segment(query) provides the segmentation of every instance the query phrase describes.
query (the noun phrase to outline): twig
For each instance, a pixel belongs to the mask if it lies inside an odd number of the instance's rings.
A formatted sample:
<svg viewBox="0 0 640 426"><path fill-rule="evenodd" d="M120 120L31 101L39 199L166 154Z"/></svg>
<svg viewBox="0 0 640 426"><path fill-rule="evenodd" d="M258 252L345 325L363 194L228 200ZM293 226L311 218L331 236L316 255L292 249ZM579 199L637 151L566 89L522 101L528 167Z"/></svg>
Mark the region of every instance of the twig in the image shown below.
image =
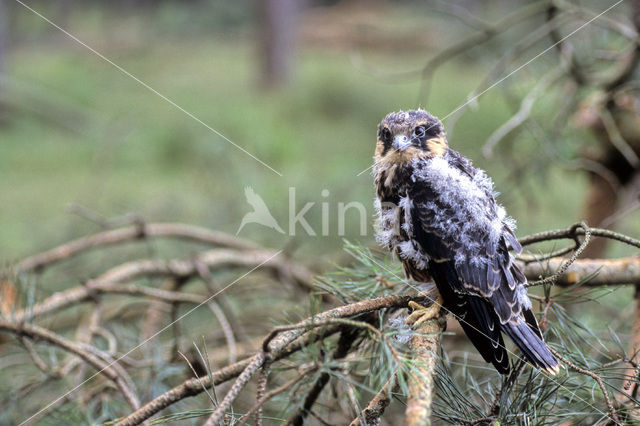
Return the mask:
<svg viewBox="0 0 640 426"><path fill-rule="evenodd" d="M258 248L255 244L224 233L194 226L177 223L152 223L141 226L137 225L107 231L77 239L39 254L28 257L16 265L14 269L17 274L36 270L40 270L45 267L77 255L85 251L106 246L149 238L176 238L215 246L232 248L239 250L254 250Z"/></svg>
<svg viewBox="0 0 640 426"><path fill-rule="evenodd" d="M542 78L526 96L522 100L518 111L510 119L497 129L490 135L482 149L483 155L487 158L492 158L495 146L509 134L522 125L525 121L529 119L532 108L537 99L546 91L548 87L556 82L563 74L559 71L546 73Z"/></svg>
<svg viewBox="0 0 640 426"><path fill-rule="evenodd" d="M218 304L214 300L207 303L209 308L217 318L220 325L223 331L227 344L229 356L228 357L230 363L235 363L237 359L237 355L236 342L234 334L229 322L226 317L224 313Z"/></svg>
<svg viewBox="0 0 640 426"><path fill-rule="evenodd" d="M311 373L315 372L318 368L318 364L313 364L301 370L297 377L270 391L265 393L264 395L257 400L253 407L238 420L238 426L244 426L252 415L259 412L260 408L264 406L265 403L274 397L292 388Z"/></svg>
<svg viewBox="0 0 640 426"><path fill-rule="evenodd" d="M305 335L307 331L304 327L284 332L276 337L272 337L267 343L269 358L271 362L285 357L298 350L302 347L333 334L341 328L342 324L334 325L330 324L322 328L312 331ZM375 311L386 308L393 308L406 307L410 300L421 301L424 297L414 294L403 294L382 297L358 302L338 307L316 315L306 320L309 325L332 318L348 317ZM202 392L200 382L191 379L157 397L119 422L118 426L125 426L136 425L176 402L190 396L196 395ZM257 355L253 357L232 364L212 374L215 386L236 377L242 372ZM212 384L208 377L202 377L202 382L208 389Z"/></svg>
<svg viewBox="0 0 640 426"><path fill-rule="evenodd" d="M324 372L317 379L311 389L307 394L302 407L287 420L286 425L301 426L324 388L329 381L331 376L329 372ZM344 358L348 353L358 333L358 329L343 327L337 346L332 355L332 359L337 360Z"/></svg>
<svg viewBox="0 0 640 426"><path fill-rule="evenodd" d="M100 351L94 348L91 352L77 344L70 341L55 333L41 327L29 324L19 324L10 322L0 319L0 331L5 331L20 336L24 336L33 339L39 339L45 341L66 351L74 354L99 371L103 375L113 382L123 395L131 407L136 411L139 407L139 401L132 389L130 389L126 382L109 363L105 362L99 357L93 354ZM104 357L109 358L107 354L103 354Z"/></svg>
<svg viewBox="0 0 640 426"><path fill-rule="evenodd" d="M209 418L204 424L204 426L216 426L222 424L225 415L227 411L254 374L260 369L266 359L266 354L263 352L259 352L258 354L254 355L249 363L236 380L231 388Z"/></svg>
<svg viewBox="0 0 640 426"><path fill-rule="evenodd" d="M204 252L198 256L196 260L143 260L128 262L113 268L107 271L94 279L90 280L83 286L76 287L56 293L30 308L19 311L14 314L14 318L19 322L65 308L77 303L89 300L94 294L104 292L136 295L143 295L164 300L168 302L179 302L200 303L203 299L191 294L178 293L138 286L118 286L117 284L145 276L166 276L181 280L186 280L198 275L196 264L202 263L212 267L236 266L249 268L264 264L263 268L292 277L295 283L307 289L313 289L312 275L305 267L296 264L285 258L274 257L274 253L267 250L258 250L241 252L234 250L217 249Z"/></svg>
<svg viewBox="0 0 640 426"><path fill-rule="evenodd" d="M583 222L571 226L570 230L572 234L577 235L575 231L579 228L584 229L584 239L582 243L579 243L576 236L576 244L577 246L572 256L561 265L553 275L540 280L528 283L527 286L533 286L547 284L553 284L561 277L584 250L590 242L591 234L591 229Z"/></svg>
<svg viewBox="0 0 640 426"><path fill-rule="evenodd" d="M582 68L578 63L577 59L573 53L573 49L568 41L563 39L559 32L559 28L554 28L550 33L551 40L556 49L562 55L569 66L568 69L568 73L579 86L584 86L589 80L588 76L583 73ZM548 23L556 18L559 9L554 2L550 2L547 12L546 18Z"/></svg>
<svg viewBox="0 0 640 426"><path fill-rule="evenodd" d="M561 239L575 239L575 237L585 235L585 229L581 227L576 227L576 225L572 225L571 227L563 229L551 230L529 235L519 239L520 244L524 247L525 246L540 242ZM605 229L597 228L589 228L589 231L592 237L601 237L615 240L635 247L640 248L640 240L635 239L619 233Z"/></svg>
<svg viewBox="0 0 640 426"><path fill-rule="evenodd" d="M609 417L614 423L620 425L624 424L618 419L616 411L611 400L603 382L600 376L586 369L583 369L561 355L558 352L551 348L548 349L559 359L563 362L570 368L575 371L581 374L586 375L592 378L596 381L602 392L607 406L609 411Z"/></svg>
<svg viewBox="0 0 640 426"><path fill-rule="evenodd" d="M258 380L256 392L256 400L259 401L264 397L268 385L269 363L265 362L260 370ZM255 422L255 426L262 426L262 419L263 409L261 404L255 412L255 416L254 418Z"/></svg>
<svg viewBox="0 0 640 426"><path fill-rule="evenodd" d="M224 315L228 320L229 324L234 335L241 341L246 341L248 338L246 333L237 317L234 313L231 307L226 294L220 292L220 287L214 280L208 266L199 262L195 264L199 275L204 282L210 294L216 293L220 293L215 300L217 302Z"/></svg>
<svg viewBox="0 0 640 426"><path fill-rule="evenodd" d="M31 359L36 367L47 376L54 378L60 378L61 374L59 370L58 371L54 371L44 362L35 349L30 341L23 336L19 339L27 351Z"/></svg>
<svg viewBox="0 0 640 426"><path fill-rule="evenodd" d="M457 56L489 40L498 35L503 31L512 27L517 24L525 21L529 18L543 12L546 8L546 1L538 1L521 8L492 25L484 27L481 31L439 52L425 63L421 71L421 86L419 92L419 100L422 100L425 94L428 93L428 87L432 76L436 69Z"/></svg>
<svg viewBox="0 0 640 426"><path fill-rule="evenodd" d="M372 398L368 404L350 424L350 426L371 425L379 424L381 416L382 416L386 408L391 403L391 394L399 388L399 384L396 376L394 373L387 381L376 395Z"/></svg>
<svg viewBox="0 0 640 426"><path fill-rule="evenodd" d="M317 320L312 317L312 321L305 320L296 324L275 327L263 341L263 350L268 351L268 345L280 332L300 329L309 330L315 328L333 324L339 324L348 326L352 328L361 328L370 331L373 335L382 337L382 332L370 324L365 322L340 318L326 318L321 320Z"/></svg>
<svg viewBox="0 0 640 426"><path fill-rule="evenodd" d="M164 317L168 312L167 307L170 306L166 300L155 299L150 302L145 314L142 327L141 328L141 339L144 340L151 336L160 329L160 325ZM179 287L178 280L171 278L162 283L160 290L171 291L176 291Z"/></svg>
<svg viewBox="0 0 640 426"><path fill-rule="evenodd" d="M608 137L607 139L620 153L631 166L636 170L640 165L640 159L634 150L624 138L621 133L611 113L608 109L603 108L599 110L599 116L601 120Z"/></svg>
<svg viewBox="0 0 640 426"><path fill-rule="evenodd" d="M569 287L586 278L591 278L582 285L589 287L640 284L640 257L629 257L617 259L578 259L565 270L562 274L558 276L555 285L562 287ZM546 275L551 271L557 271L567 260L563 258L555 258L542 262L528 263L516 262L528 280L536 280ZM541 284L532 281L529 285L532 286Z"/></svg>
<svg viewBox="0 0 640 426"><path fill-rule="evenodd" d="M467 423L465 423L465 426L474 426L483 423L488 423L490 424L496 420L496 418L492 416L490 417L485 417L476 419Z"/></svg>
<svg viewBox="0 0 640 426"><path fill-rule="evenodd" d="M117 425L122 426L138 425L163 409L183 399L200 394L203 390L202 386L208 388L212 386L210 377L213 377L213 385L217 386L239 376L253 358L249 357L211 373L211 376L207 375L196 379L190 379L155 398L125 418L120 420ZM333 327L329 326L316 332L309 333L293 342L282 346L271 346L271 359L274 361L284 358L317 341L334 334L340 329L337 325Z"/></svg>

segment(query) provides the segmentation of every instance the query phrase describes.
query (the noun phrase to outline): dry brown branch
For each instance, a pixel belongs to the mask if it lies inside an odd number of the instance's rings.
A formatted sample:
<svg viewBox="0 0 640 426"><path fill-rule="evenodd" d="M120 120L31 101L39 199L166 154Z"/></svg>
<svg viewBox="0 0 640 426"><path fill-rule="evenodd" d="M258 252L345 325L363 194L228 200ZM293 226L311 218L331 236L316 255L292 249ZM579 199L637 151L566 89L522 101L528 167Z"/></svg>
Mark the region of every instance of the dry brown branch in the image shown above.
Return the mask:
<svg viewBox="0 0 640 426"><path fill-rule="evenodd" d="M208 266L202 263L197 263L196 267L198 274L202 279L206 286L209 294L213 294L218 293L216 300L222 312L227 319L234 336L241 341L245 341L249 338L237 317L234 313L229 302L226 294L220 292L221 288L215 281Z"/></svg>
<svg viewBox="0 0 640 426"><path fill-rule="evenodd" d="M238 426L243 426L253 414L257 413L265 403L274 397L290 389L310 374L318 370L318 364L313 364L311 365L304 365L299 368L299 373L295 378L272 390L264 394L249 411L240 418L238 422Z"/></svg>
<svg viewBox="0 0 640 426"><path fill-rule="evenodd" d="M224 313L218 304L213 301L209 301L207 305L217 319L223 331L227 345L229 356L229 362L234 363L236 362L237 358L236 340L232 329L229 322Z"/></svg>
<svg viewBox="0 0 640 426"><path fill-rule="evenodd" d="M579 222L570 227L570 231L574 234L575 247L571 256L562 263L550 276L528 283L527 286L533 286L547 284L555 284L558 280L569 268L586 248L591 240L591 230L585 222ZM584 237L583 241L580 241L576 234L576 229L580 229L584 230Z"/></svg>
<svg viewBox="0 0 640 426"><path fill-rule="evenodd" d="M210 388L212 384L208 375L197 379L190 379L162 394L152 400L133 413L118 422L117 426L136 425L141 423L165 408L185 398L197 395L203 392L203 386ZM306 346L320 340L335 334L339 328L338 326L330 326L325 328L309 333L302 337L281 348L273 347L270 355L274 361L284 358ZM250 357L243 360L225 367L212 373L213 381L215 386L219 385L232 379L239 376L253 358Z"/></svg>
<svg viewBox="0 0 640 426"><path fill-rule="evenodd" d="M386 408L390 404L392 393L398 389L399 386L395 373L383 386L377 394L372 398L368 404L350 424L350 426L359 426L363 424L362 421L364 421L364 426L374 424L379 424L381 416L382 416Z"/></svg>
<svg viewBox="0 0 640 426"><path fill-rule="evenodd" d="M189 294L179 293L133 285L126 286L117 284L124 282L134 280L141 277L164 276L185 280L198 276L197 264L201 263L211 268L219 268L233 266L251 268L261 266L278 274L291 278L293 282L308 289L313 289L312 274L304 267L282 257L274 256L273 252L266 250L257 250L241 252L227 249L215 249L201 253L195 260L143 260L128 262L115 267L95 278L88 281L85 285L76 287L56 293L28 309L17 311L13 316L18 322L53 312L90 299L97 293L119 293L133 295L142 295L170 302L201 303L203 298Z"/></svg>
<svg viewBox="0 0 640 426"><path fill-rule="evenodd" d="M627 285L640 283L640 257L629 257L617 259L579 259L569 266L567 270L559 277L555 284L562 287L566 287L574 285L578 282L588 277L592 277L589 281L585 282L583 286L593 287L611 285ZM558 270L562 264L567 260L563 258L553 258L543 262L534 262L530 263L518 262L519 267L521 268L528 280L537 280Z"/></svg>
<svg viewBox="0 0 640 426"><path fill-rule="evenodd" d="M440 310L439 315L434 319L424 322L416 331L409 341L409 352L412 359L412 364L408 379L408 391L407 406L405 412L405 426L431 425L431 407L434 389L433 381L438 358L439 342L446 323L444 312Z"/></svg>
<svg viewBox="0 0 640 426"><path fill-rule="evenodd" d="M616 399L621 405L629 407L628 415L636 422L640 422L640 408L628 397L637 398L638 392L638 385L640 369L638 366L640 365L640 285L636 285L634 305L634 312L632 329L628 352L630 358L629 362L630 366L626 369L625 374L626 380L624 380L620 394L618 394Z"/></svg>
<svg viewBox="0 0 640 426"><path fill-rule="evenodd" d="M585 229L582 227L577 227L573 225L567 228L540 232L541 233L532 234L519 239L520 244L524 247L525 246L541 242L562 239L570 239L574 240L579 236L585 236ZM618 241L635 247L640 249L640 240L635 239L619 233L605 229L597 228L589 228L592 237L599 237L606 238Z"/></svg>
<svg viewBox="0 0 640 426"><path fill-rule="evenodd" d="M305 419L309 414L312 408L322 391L329 381L331 376L329 372L323 372L317 379L311 389L307 394L302 407L290 417L286 423L287 425L300 426L304 423ZM335 360L343 359L348 353L358 333L357 329L343 327L337 346L331 356Z"/></svg>
<svg viewBox="0 0 640 426"><path fill-rule="evenodd" d="M23 336L19 339L27 351L34 365L43 373L48 376L59 378L60 376L60 371L54 371L44 362L35 349L32 344L30 340Z"/></svg>
<svg viewBox="0 0 640 426"><path fill-rule="evenodd" d="M142 240L148 238L174 238L216 246L242 250L253 250L258 248L254 243L220 232L194 226L177 223L156 223L142 224L106 231L77 239L39 254L28 257L17 264L14 269L14 273L22 273L40 269L65 259L70 258L88 250L131 241Z"/></svg>
<svg viewBox="0 0 640 426"><path fill-rule="evenodd" d="M143 324L141 328L141 339L145 340L160 330L162 321L169 311L168 306L170 306L167 302L157 299L150 302L143 319ZM171 291L176 291L178 287L178 282L174 279L170 279L163 283L160 290Z"/></svg>
<svg viewBox="0 0 640 426"><path fill-rule="evenodd" d="M302 322L301 327L276 335L272 332L266 340L268 358L270 362L283 358L300 349L302 346L323 338L335 333L344 324L328 325L319 329L319 333L312 332L303 337L314 324L320 324L332 318L339 318L348 317L375 311L380 309L397 307L406 307L408 302L412 300L421 301L423 297L412 294L403 294L384 297L362 301L338 307L316 315ZM198 394L203 391L200 381L191 379L157 397L118 423L119 426L136 425L154 415L161 410L184 398ZM258 354L252 357L238 362L213 373L214 384L217 385L238 376ZM209 377L205 377L200 379L207 388L211 386Z"/></svg>
<svg viewBox="0 0 640 426"><path fill-rule="evenodd" d="M90 350L70 341L59 335L41 327L29 324L18 324L0 319L0 331L4 331L19 336L23 336L33 340L43 340L66 351L74 354L93 367L101 374L113 382L123 395L131 407L136 411L140 406L139 401L133 390L127 385L126 381L118 372L114 364L110 366L104 359L110 359L110 357L102 352L101 356L94 355L100 351L94 348Z"/></svg>
<svg viewBox="0 0 640 426"><path fill-rule="evenodd" d="M502 33L502 32L543 12L546 7L546 2L539 1L518 9L513 13L503 18L494 24L490 24L482 27L481 31L439 52L427 61L420 72L422 85L420 89L419 99L423 99L425 94L429 92L428 86L435 71L448 61L463 53L468 51L488 41Z"/></svg>
<svg viewBox="0 0 640 426"><path fill-rule="evenodd" d="M556 351L551 348L548 349L560 360L573 370L579 373L590 377L596 381L602 392L607 406L609 411L609 416L612 422L618 425L624 425L618 418L616 410L612 402L606 389L605 385L600 376L586 369L581 368L574 363L569 360L561 355Z"/></svg>
<svg viewBox="0 0 640 426"><path fill-rule="evenodd" d="M205 299L198 295L180 292L176 292L139 286L130 284L104 284L96 285L90 282L86 285L74 287L54 294L41 302L34 305L29 309L20 310L15 313L12 318L17 322L29 321L47 314L59 311L79 303L90 301L96 296L100 294L116 294L134 296L141 296L164 301L168 303L188 303L199 304Z"/></svg>
<svg viewBox="0 0 640 426"><path fill-rule="evenodd" d="M269 363L265 362L262 367L259 374L256 392L256 400L258 401L264 397L268 384L269 367ZM261 404L255 411L254 416L255 426L262 426L262 422L263 408Z"/></svg>
<svg viewBox="0 0 640 426"><path fill-rule="evenodd" d="M216 426L222 424L228 409L230 408L232 404L256 372L261 368L267 357L264 352L259 352L258 354L254 355L249 363L238 377L231 388L204 424L204 426Z"/></svg>

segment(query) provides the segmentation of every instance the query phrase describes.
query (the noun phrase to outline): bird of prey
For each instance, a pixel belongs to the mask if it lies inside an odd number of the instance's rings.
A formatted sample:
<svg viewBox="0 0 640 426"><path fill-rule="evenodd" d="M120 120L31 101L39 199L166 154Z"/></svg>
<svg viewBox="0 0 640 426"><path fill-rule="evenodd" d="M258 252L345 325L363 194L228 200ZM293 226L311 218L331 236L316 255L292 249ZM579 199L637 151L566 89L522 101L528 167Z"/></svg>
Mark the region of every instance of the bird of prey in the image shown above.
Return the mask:
<svg viewBox="0 0 640 426"><path fill-rule="evenodd" d="M526 278L514 263L509 248L519 253L522 249L514 234L515 223L495 200L492 181L482 170L474 168L469 160L449 147L441 122L424 110L389 113L379 125L373 170L377 194L376 207L379 218L377 240L398 256L409 279L419 282L435 282L439 295L434 305L428 309L414 303L409 305L417 310L410 315L409 322L418 323L427 319L443 307L457 318L466 334L486 361L493 364L500 374L508 374L510 367L501 332L510 337L528 362L555 375L559 370L559 364L544 342L526 290Z"/></svg>
<svg viewBox="0 0 640 426"><path fill-rule="evenodd" d="M282 234L284 232L270 212L263 199L250 187L245 187L244 191L247 202L253 207L254 211L245 214L236 233L237 236L244 226L249 223L257 223L275 230Z"/></svg>

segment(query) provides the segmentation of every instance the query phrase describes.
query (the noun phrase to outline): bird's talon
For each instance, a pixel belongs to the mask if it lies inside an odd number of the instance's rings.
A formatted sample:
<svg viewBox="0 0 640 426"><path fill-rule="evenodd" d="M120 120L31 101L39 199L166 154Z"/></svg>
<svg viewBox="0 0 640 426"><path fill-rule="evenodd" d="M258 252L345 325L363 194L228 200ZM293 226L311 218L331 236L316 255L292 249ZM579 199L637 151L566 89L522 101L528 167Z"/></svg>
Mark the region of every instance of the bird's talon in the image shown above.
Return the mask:
<svg viewBox="0 0 640 426"><path fill-rule="evenodd" d="M416 327L436 317L440 311L441 305L438 301L434 301L428 308L414 301L410 301L408 304L409 308L415 310L407 317L406 322L409 325Z"/></svg>

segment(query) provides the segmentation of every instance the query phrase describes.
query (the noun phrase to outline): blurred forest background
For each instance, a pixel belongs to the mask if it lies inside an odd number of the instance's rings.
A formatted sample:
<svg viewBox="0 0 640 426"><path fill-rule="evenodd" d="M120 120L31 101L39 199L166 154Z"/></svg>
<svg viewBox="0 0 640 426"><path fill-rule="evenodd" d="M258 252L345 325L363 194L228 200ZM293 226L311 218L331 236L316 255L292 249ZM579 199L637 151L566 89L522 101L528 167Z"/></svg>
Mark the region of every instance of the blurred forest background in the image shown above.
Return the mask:
<svg viewBox="0 0 640 426"><path fill-rule="evenodd" d="M329 202L335 220L337 202L359 201L369 208L374 198L370 173L357 174L371 165L377 124L390 111L421 106L442 118L464 102L497 61L487 48L500 52L510 41L509 35L468 51L437 69L425 93L419 71L431 55L478 31L454 16L446 2L365 2L309 3L299 12L290 74L276 91L264 88L259 7L252 2L172 1L58 2L32 3L35 9L283 174L278 176L83 47L17 2L3 1L3 72L0 183L4 200L0 215L0 257L10 260L96 229L94 224L68 212L69 205L80 206L109 218L135 213L148 221L185 221L236 234L243 214L250 210L243 197L244 186L251 186L266 202L275 217L287 224L290 186L296 188L298 211L307 202L317 202L305 217L320 234L321 201ZM520 234L563 226L581 218L587 178L568 165L581 145L553 141L563 156L556 158L525 132L512 149L522 149L517 171L504 157L484 158L481 150L488 137L514 113L505 93L509 87L522 97L559 60L553 50L483 95L471 111L459 118L450 143L496 180L503 204L518 221ZM322 255L342 249L333 219L328 237L308 238L300 227L299 249ZM508 2L468 2L456 4L481 20L495 21L509 14ZM272 246L286 245L290 238L255 224L243 229L241 236ZM360 238L358 214L347 215L346 239L371 240L371 221L367 238ZM536 27L545 16L509 28L515 37ZM626 217L619 226L633 234L638 215ZM600 34L595 26L584 29L580 39ZM522 62L548 46L543 39ZM576 130L575 139L594 137ZM548 107L543 99L535 106L543 111ZM331 191L329 197L320 197L323 189ZM610 13L625 14L623 7Z"/></svg>
<svg viewBox="0 0 640 426"><path fill-rule="evenodd" d="M378 122L390 111L422 107L443 119L452 145L495 179L501 202L518 223L518 236L567 226L600 214L596 224L632 236L640 235L638 189L617 176L617 170L637 166L638 148L614 112L624 109L637 122L637 77L634 66L624 77L624 95L604 97L603 87L575 78L573 58L581 58L585 72L603 79L616 75L632 50L624 36L636 37L632 2L624 2L568 40L573 45L550 49L523 68L518 68L610 5L600 2L562 3L562 25L549 27L551 2L461 1L207 1L203 0L29 1L27 5L184 109L177 108L83 46L17 1L0 0L0 258L8 271L22 258L87 234L133 223L180 222L236 234L243 216L252 209L245 199L245 186L261 196L286 232L289 218L290 188L296 188L296 213L308 202L315 203L305 217L318 235L310 236L299 225L295 237L257 224L245 225L238 236L264 247L282 249L316 273L333 269L332 263L345 264L344 239L373 248L373 184L367 167L371 166ZM188 257L198 250L183 243L149 242L106 249L19 283L23 306L104 272L106 268L136 257ZM230 302L251 337L259 337L273 325L302 318L308 309L306 295L293 294L257 277L230 294ZM575 314L597 332L615 331L626 345L632 325L622 319L632 315L633 286L618 286ZM22 365L10 381L0 379L0 424L27 418L64 387L47 384L36 399L13 400L11 390L39 373ZM592 116L605 103L622 136L623 160L602 167L602 135L608 121ZM337 231L337 205L357 201L367 208L366 235L361 235L357 210L348 212L344 236ZM188 348L210 330L194 316L185 320L179 345ZM81 414L72 406L57 413L80 422L105 421L122 408ZM0 377L5 377L22 348L4 345L0 350ZM46 323L67 334L83 311L73 310ZM596 257L619 257L638 253L623 245L609 244ZM132 346L141 339L123 321L111 329ZM281 176L247 155L183 111L193 115L276 170ZM172 358L167 376L190 377L182 359ZM171 387L159 377L143 400ZM323 203L328 203L329 233L322 236ZM439 53L471 38L471 44L448 56ZM227 270L216 279L223 283L237 277ZM509 122L519 112L529 120ZM172 339L159 337L158 344L172 345ZM589 192L599 184L606 188L595 195ZM610 183L592 183L595 174ZM255 298L262 291L270 305ZM41 421L59 422L56 414Z"/></svg>

